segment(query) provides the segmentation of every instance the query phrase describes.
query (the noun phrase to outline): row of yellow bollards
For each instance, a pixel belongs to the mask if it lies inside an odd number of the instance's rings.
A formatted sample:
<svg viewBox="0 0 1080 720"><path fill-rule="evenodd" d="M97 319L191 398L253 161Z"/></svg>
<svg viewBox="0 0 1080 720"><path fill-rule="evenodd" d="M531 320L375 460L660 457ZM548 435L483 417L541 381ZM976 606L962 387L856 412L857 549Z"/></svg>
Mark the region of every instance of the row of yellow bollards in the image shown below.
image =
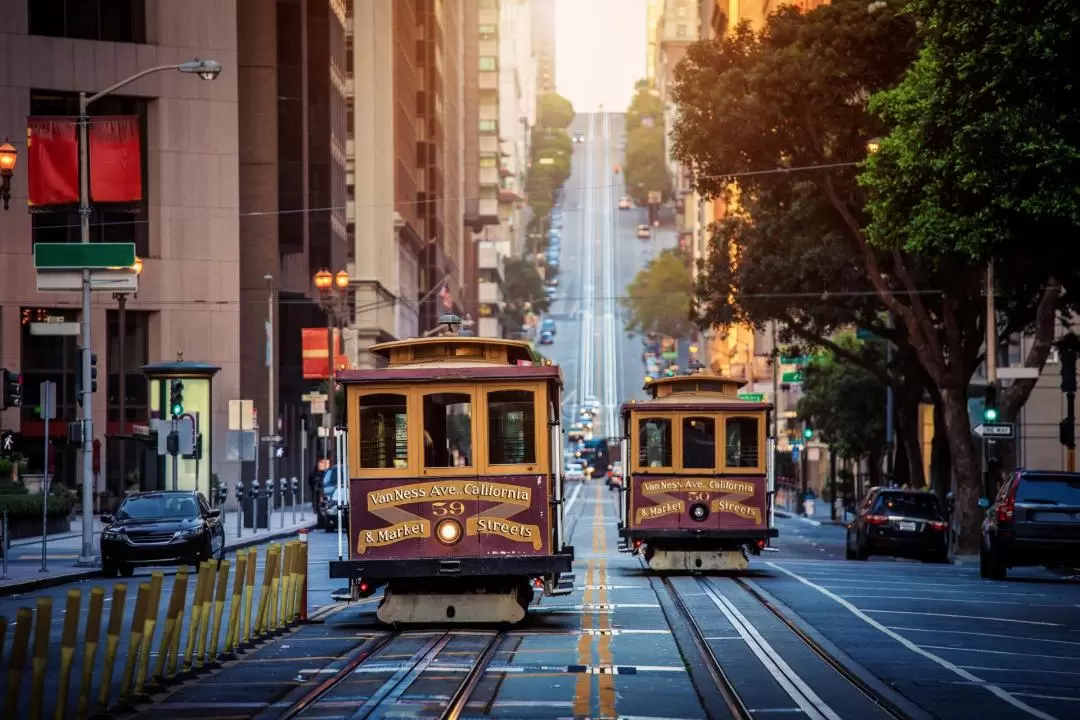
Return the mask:
<svg viewBox="0 0 1080 720"><path fill-rule="evenodd" d="M117 700L111 704L114 674L120 643L127 590L126 583L114 584L107 629L102 670L94 713L127 708L167 685L207 670L298 623L307 574L307 543L300 541L269 545L257 607L255 603L257 548L238 551L231 595L229 591L230 560L202 562L196 575L193 603L186 608L189 574L186 566L177 570L151 672L151 651L156 634L164 573L153 572L149 582L139 582ZM18 608L8 665L7 690L1 718L43 718L53 604L51 596L37 599L36 614L32 608ZM75 716L84 719L91 711L91 694L105 600L104 588L91 588L82 644L82 665ZM60 648L59 686L56 695L55 719L70 717L68 710L72 670L78 648L78 629L82 606L82 589L68 590ZM28 653L31 659L31 688L27 715L18 714ZM0 668L8 624L6 618L0 617ZM231 607L220 652L218 647L227 604ZM181 646L185 617L189 619L181 663Z"/></svg>

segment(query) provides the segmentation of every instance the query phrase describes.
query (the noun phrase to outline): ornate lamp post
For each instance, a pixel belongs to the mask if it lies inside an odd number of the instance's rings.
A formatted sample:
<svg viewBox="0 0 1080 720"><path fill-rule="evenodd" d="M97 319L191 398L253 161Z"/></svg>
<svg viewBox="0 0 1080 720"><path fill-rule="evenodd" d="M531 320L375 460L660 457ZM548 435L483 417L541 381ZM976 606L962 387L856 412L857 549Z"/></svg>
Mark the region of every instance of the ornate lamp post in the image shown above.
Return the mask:
<svg viewBox="0 0 1080 720"><path fill-rule="evenodd" d="M126 435L126 358L126 313L127 293L119 292L112 294L118 305L118 395L120 436ZM119 455L118 464L121 486L121 490L125 489L126 477L126 448L122 447ZM141 274L144 262L137 256L131 269L137 276Z"/></svg>
<svg viewBox="0 0 1080 720"><path fill-rule="evenodd" d="M17 161L17 150L6 138L5 141L0 147L0 197L3 201L4 210L8 210L10 201L11 181Z"/></svg>
<svg viewBox="0 0 1080 720"><path fill-rule="evenodd" d="M344 313L350 280L348 273L344 269L335 274L325 269L320 269L313 277L313 282L319 294L318 303L327 316L328 344L327 352L328 366L327 398L331 437L327 441L327 455L332 465L335 460L333 456L334 446L332 435L336 417L334 371L335 353L334 332L340 325Z"/></svg>

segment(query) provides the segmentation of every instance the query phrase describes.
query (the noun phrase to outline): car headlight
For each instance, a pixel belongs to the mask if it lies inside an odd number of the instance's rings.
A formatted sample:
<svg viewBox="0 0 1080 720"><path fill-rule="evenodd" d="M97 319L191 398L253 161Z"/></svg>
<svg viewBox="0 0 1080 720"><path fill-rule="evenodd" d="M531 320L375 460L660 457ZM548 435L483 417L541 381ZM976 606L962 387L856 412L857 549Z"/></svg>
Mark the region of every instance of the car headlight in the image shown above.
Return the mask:
<svg viewBox="0 0 1080 720"><path fill-rule="evenodd" d="M103 539L108 540L118 540L122 538L122 534L119 530L111 529L107 529L103 531Z"/></svg>
<svg viewBox="0 0 1080 720"><path fill-rule="evenodd" d="M201 526L193 526L191 527L183 527L176 532L176 537L189 537L197 535L201 532L202 529Z"/></svg>

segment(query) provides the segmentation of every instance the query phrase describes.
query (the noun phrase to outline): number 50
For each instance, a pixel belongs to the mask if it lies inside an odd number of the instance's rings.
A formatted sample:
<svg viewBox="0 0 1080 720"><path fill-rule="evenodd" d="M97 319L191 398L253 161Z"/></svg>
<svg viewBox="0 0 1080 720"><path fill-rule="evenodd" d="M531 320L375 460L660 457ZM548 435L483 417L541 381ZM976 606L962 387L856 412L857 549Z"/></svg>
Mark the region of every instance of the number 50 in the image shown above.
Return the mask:
<svg viewBox="0 0 1080 720"><path fill-rule="evenodd" d="M706 492L691 492L687 494L690 502L707 502L710 498L710 494Z"/></svg>

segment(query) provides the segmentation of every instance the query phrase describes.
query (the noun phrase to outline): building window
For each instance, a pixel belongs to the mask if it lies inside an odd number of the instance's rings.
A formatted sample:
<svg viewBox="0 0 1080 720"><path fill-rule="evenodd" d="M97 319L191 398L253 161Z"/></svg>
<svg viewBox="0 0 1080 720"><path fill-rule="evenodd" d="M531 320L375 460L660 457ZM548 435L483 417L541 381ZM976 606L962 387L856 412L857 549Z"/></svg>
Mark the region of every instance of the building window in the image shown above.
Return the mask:
<svg viewBox="0 0 1080 720"><path fill-rule="evenodd" d="M479 120L479 131L482 133L493 133L497 132L497 121L493 120Z"/></svg>
<svg viewBox="0 0 1080 720"><path fill-rule="evenodd" d="M479 57L479 71L495 71L497 68L497 60L495 57L485 56Z"/></svg>
<svg viewBox="0 0 1080 720"><path fill-rule="evenodd" d="M497 34L497 27L493 24L482 24L477 28L481 39L491 39L491 37Z"/></svg>
<svg viewBox="0 0 1080 720"><path fill-rule="evenodd" d="M424 467L429 468L472 467L471 431L472 427L471 407L472 395L467 393L430 393L423 397L424 447Z"/></svg>
<svg viewBox="0 0 1080 720"><path fill-rule="evenodd" d="M139 117L143 194L142 202L128 204L106 203L94 203L90 223L91 242L130 242L135 244L136 254L141 257L149 257L148 194L147 120L149 103L145 99L110 95L92 103L89 112L90 116L120 115L135 115ZM80 241L80 218L75 206L31 213L33 242L72 243ZM30 114L34 116L76 116L78 112L78 98L77 93L37 90L31 90Z"/></svg>
<svg viewBox="0 0 1080 720"><path fill-rule="evenodd" d="M672 425L671 420L664 418L643 418L639 424L639 465L643 467L672 467Z"/></svg>
<svg viewBox="0 0 1080 720"><path fill-rule="evenodd" d="M346 54L345 64L346 72L349 74L350 78L354 71L354 43L352 35L347 35L345 41L345 56Z"/></svg>
<svg viewBox="0 0 1080 720"><path fill-rule="evenodd" d="M496 168L498 165L498 159L496 155L492 154L485 154L480 156L479 165L482 168Z"/></svg>
<svg viewBox="0 0 1080 720"><path fill-rule="evenodd" d="M758 418L743 417L741 418L731 418L726 421L726 466L730 468L754 468L760 465L759 450L759 435Z"/></svg>
<svg viewBox="0 0 1080 720"><path fill-rule="evenodd" d="M29 34L43 36L130 43L146 43L146 4L145 0L28 0Z"/></svg>
<svg viewBox="0 0 1080 720"><path fill-rule="evenodd" d="M681 23L676 26L676 38L685 38L687 35L687 26Z"/></svg>
<svg viewBox="0 0 1080 720"><path fill-rule="evenodd" d="M510 465L531 464L536 462L534 393L526 390L505 390L488 393L489 443L489 465Z"/></svg>
<svg viewBox="0 0 1080 720"><path fill-rule="evenodd" d="M350 97L346 99L346 128L348 137L353 137L354 131L354 99Z"/></svg>
<svg viewBox="0 0 1080 720"><path fill-rule="evenodd" d="M407 417L407 396L399 394L379 394L363 396L360 401L360 463L362 468L394 469L406 468L408 464L407 447L408 430Z"/></svg>
<svg viewBox="0 0 1080 720"><path fill-rule="evenodd" d="M149 419L148 382L140 369L149 362L149 340L150 312L125 310L125 341L123 365L125 374L126 422L137 422ZM107 339L106 360L107 364L108 422L115 422L120 420L119 397L119 377L121 370L121 362L119 342L119 312L111 309L107 314Z"/></svg>

